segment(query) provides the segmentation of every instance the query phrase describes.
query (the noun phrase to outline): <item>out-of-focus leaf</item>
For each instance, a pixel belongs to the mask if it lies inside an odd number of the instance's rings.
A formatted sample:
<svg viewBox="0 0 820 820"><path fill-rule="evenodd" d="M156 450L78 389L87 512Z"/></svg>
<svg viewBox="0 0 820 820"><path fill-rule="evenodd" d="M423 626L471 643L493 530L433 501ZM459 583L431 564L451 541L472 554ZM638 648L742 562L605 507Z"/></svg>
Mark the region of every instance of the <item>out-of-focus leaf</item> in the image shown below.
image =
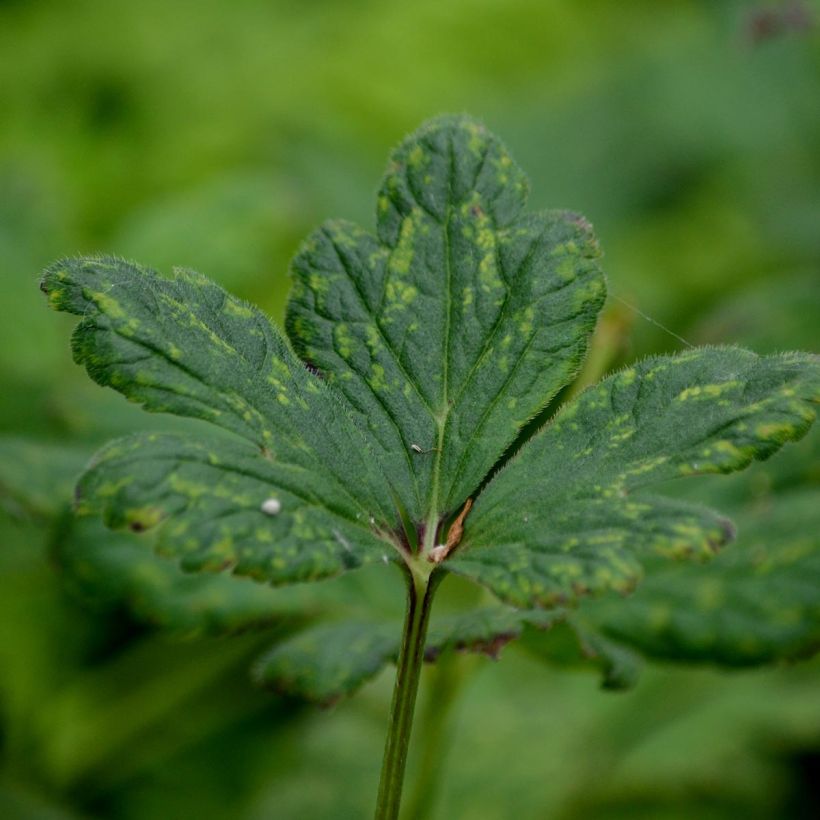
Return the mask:
<svg viewBox="0 0 820 820"><path fill-rule="evenodd" d="M80 446L38 442L26 439L2 436L0 440L0 507L5 507L10 514L27 514L44 518L55 518L72 499L74 485L88 458L88 451Z"/></svg>
<svg viewBox="0 0 820 820"><path fill-rule="evenodd" d="M353 692L398 656L401 638L400 623L346 622L318 625L302 632L278 645L260 659L254 668L254 677L261 685L323 703L328 703ZM547 629L562 619L564 613L539 611L524 612L498 607L487 607L456 615L433 619L425 647L425 659L432 662L444 650L453 649L482 653L495 658L506 643L518 637L526 626Z"/></svg>
<svg viewBox="0 0 820 820"><path fill-rule="evenodd" d="M218 634L262 626L287 618L298 618L304 615L307 605L299 596L242 578L228 575L196 575L183 572L174 561L155 555L143 540L128 533L111 532L96 520L66 520L55 537L55 553L67 581L94 605L126 606L136 618L184 635Z"/></svg>
<svg viewBox="0 0 820 820"><path fill-rule="evenodd" d="M547 630L528 629L524 631L518 644L520 649L552 667L563 669L594 669L600 674L601 686L606 689L618 691L632 688L639 678L642 666L642 660L636 651L601 634L596 625L591 625L574 613L568 612L553 629Z"/></svg>
<svg viewBox="0 0 820 820"><path fill-rule="evenodd" d="M631 645L650 656L681 661L709 661L727 665L745 666L804 656L820 650L820 511L816 490L809 488L779 494L776 498L764 501L758 510L752 503L741 519L743 526L739 541L721 555L707 568L669 563L649 565L643 584L629 600L594 602L586 613L610 636Z"/></svg>

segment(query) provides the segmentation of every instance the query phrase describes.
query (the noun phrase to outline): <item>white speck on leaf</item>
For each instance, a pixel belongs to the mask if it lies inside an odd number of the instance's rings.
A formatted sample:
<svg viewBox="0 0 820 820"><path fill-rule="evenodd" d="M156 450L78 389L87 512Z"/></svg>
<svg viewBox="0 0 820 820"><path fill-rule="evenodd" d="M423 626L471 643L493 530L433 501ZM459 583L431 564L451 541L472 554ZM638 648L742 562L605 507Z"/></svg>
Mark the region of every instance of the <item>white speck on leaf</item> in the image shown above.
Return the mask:
<svg viewBox="0 0 820 820"><path fill-rule="evenodd" d="M281 510L281 503L278 499L271 497L264 501L261 506L261 511L267 515L272 516L277 515Z"/></svg>

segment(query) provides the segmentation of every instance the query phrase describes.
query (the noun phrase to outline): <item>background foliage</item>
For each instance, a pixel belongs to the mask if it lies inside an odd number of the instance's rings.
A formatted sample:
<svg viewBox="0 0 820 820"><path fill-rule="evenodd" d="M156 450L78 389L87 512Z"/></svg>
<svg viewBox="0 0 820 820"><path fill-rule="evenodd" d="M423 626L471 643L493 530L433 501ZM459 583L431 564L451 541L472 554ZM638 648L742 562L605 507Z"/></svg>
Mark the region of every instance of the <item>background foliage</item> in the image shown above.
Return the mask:
<svg viewBox="0 0 820 820"><path fill-rule="evenodd" d="M573 3L511 0L280 2L12 2L0 3L0 304L0 505L0 815L13 818L158 818L367 817L375 790L392 672L379 675L355 696L324 712L252 686L249 661L291 630L312 602L250 592L243 615L274 613L269 628L221 638L220 590L189 597L151 563L117 588L99 554L68 548L63 510L77 466L110 436L139 428L174 429L169 419L148 417L92 383L71 363L67 339L72 322L45 309L35 274L57 255L114 251L166 271L173 264L196 268L282 319L290 258L304 234L329 215L372 224L372 201L387 150L404 133L439 111L469 111L502 135L532 180L532 207L569 207L585 213L597 227L612 294L594 352L606 370L646 353L674 351L683 343L629 308L633 305L692 342L740 341L762 352L816 347L820 312L820 44L818 3L670 2ZM440 818L760 817L812 816L818 809L812 786L820 766L820 692L817 661L730 674L705 667L650 666L628 694L601 693L595 674L546 666L526 641L506 648L503 663L448 654L426 673L422 695L453 706L447 719L429 721L422 702L408 801ZM698 489L749 532L783 544L783 562L798 549L817 549L818 432L802 448L749 473ZM396 618L402 591L363 570L363 580L338 587L338 605L353 612L364 595L379 615ZM424 744L446 746L443 780L424 767ZM442 591L444 609L470 602L472 593L449 580ZM646 594L664 595L663 577ZM628 633L628 613L612 628Z"/></svg>

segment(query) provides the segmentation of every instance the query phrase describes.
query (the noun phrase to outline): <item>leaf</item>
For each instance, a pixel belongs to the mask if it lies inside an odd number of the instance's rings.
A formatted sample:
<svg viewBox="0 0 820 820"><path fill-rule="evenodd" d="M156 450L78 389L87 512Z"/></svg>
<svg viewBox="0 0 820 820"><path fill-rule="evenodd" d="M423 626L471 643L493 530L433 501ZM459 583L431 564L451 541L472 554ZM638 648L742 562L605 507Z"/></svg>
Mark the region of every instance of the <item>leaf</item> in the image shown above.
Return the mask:
<svg viewBox="0 0 820 820"><path fill-rule="evenodd" d="M236 574L279 583L318 579L374 561L384 561L391 546L373 533L366 513L346 504L340 494L338 507L330 493L323 495L322 477L261 456L256 449L240 442L216 440L199 441L189 437L166 434L140 434L110 443L100 451L77 487L78 513L101 512L108 526L143 531L172 518L158 533L156 545L160 552L179 558L182 568L189 571L232 569Z"/></svg>
<svg viewBox="0 0 820 820"><path fill-rule="evenodd" d="M292 598L250 580L226 575L193 575L182 572L175 564L157 556L134 536L127 533L112 533L95 520L78 520L66 523L58 534L55 550L60 569L71 586L96 607L127 607L136 618L182 635L221 634L263 626L284 618L304 615L304 609Z"/></svg>
<svg viewBox="0 0 820 820"><path fill-rule="evenodd" d="M144 435L112 443L100 453L79 485L79 510L102 513L109 525L140 530L160 525L156 544L190 570L226 569L278 584L322 578L373 562L404 560L420 578L445 569L473 579L510 604L526 609L569 603L589 592L632 589L652 555L709 557L733 535L728 521L698 504L633 491L676 476L739 470L805 433L815 416L811 404L820 398L819 359L802 353L761 358L736 348L707 348L646 360L585 391L528 441L494 478L491 471L528 421L576 374L605 292L596 246L586 222L564 211L521 216L526 190L524 176L497 139L466 117L444 117L424 125L394 152L378 201L377 236L345 223L328 223L308 241L293 264L294 284L286 325L303 363L259 311L231 297L199 274L177 270L171 280L116 258L72 260L48 268L42 285L54 307L83 316L74 336L74 356L100 384L110 385L151 411L167 411L212 422L239 437Z"/></svg>
<svg viewBox="0 0 820 820"><path fill-rule="evenodd" d="M641 661L637 654L621 644L607 639L597 631L586 631L581 627L577 627L577 634L581 645L583 654L600 668L602 676L601 684L603 688L614 691L622 691L632 688L636 683L641 673Z"/></svg>
<svg viewBox="0 0 820 820"><path fill-rule="evenodd" d="M399 651L401 631L400 623L380 623L357 621L345 621L314 626L277 645L268 653L260 658L254 668L254 678L260 685L326 704L350 694L381 671L387 664L395 661ZM545 630L562 619L563 612L521 612L496 606L477 609L456 615L433 619L425 648L425 661L434 661L442 651L453 649L483 653L495 658L506 643L518 637L526 625Z"/></svg>
<svg viewBox="0 0 820 820"><path fill-rule="evenodd" d="M738 525L738 542L707 566L680 566L655 560L646 564L647 577L635 594L625 601L602 600L583 604L582 613L588 626L649 656L670 660L707 662L727 666L748 666L808 656L820 648L820 472L820 430L814 428L803 443L729 481L706 477L686 488L688 498L708 500L730 513ZM785 340L796 337L811 345L820 314L819 305L805 275L754 285L716 309L701 322L701 336L739 336L767 349L781 349Z"/></svg>
<svg viewBox="0 0 820 820"><path fill-rule="evenodd" d="M675 556L689 553L706 557L732 537L729 525L708 510L682 502L630 492L648 485L679 476L734 471L773 454L784 442L798 438L807 431L815 416L811 404L820 400L820 357L802 354L763 357L735 348L702 348L673 357L653 357L608 378L567 405L486 488L466 521L463 544L446 567L482 583L503 600L518 606L561 604L589 591L629 591L642 576L641 559L654 553Z"/></svg>
<svg viewBox="0 0 820 820"><path fill-rule="evenodd" d="M753 491L754 480L744 484L746 490L730 507L739 525L739 541L706 568L653 561L647 565L647 577L634 595L625 601L602 600L583 607L584 615L597 629L651 657L716 663L731 666L746 666L808 656L820 649L820 512L816 482L789 486L779 462L774 470L757 470L749 479L757 479L758 492ZM820 438L812 434L815 464L819 450ZM698 494L709 495L712 487L705 487ZM759 487L774 488L761 493Z"/></svg>
<svg viewBox="0 0 820 820"><path fill-rule="evenodd" d="M285 693L300 696L319 703L329 704L341 697L352 692L377 674L390 661L395 660L398 653L401 632L399 624L378 624L367 622L346 621L336 624L323 624L306 630L276 646L258 660L253 669L253 677L257 684Z"/></svg>
<svg viewBox="0 0 820 820"><path fill-rule="evenodd" d="M53 307L83 316L73 336L74 357L98 383L111 386L151 411L165 411L210 421L248 440L142 435L110 445L102 452L80 486L82 512L102 509L109 524L141 530L158 524L169 515L183 514L170 537L167 529L162 535L171 550L183 555L185 566L210 569L226 566L276 583L322 577L393 553L390 544L374 536L374 529L387 530L393 511L387 483L365 439L335 395L299 361L259 310L231 297L200 275L178 270L170 281L137 265L111 258L60 261L45 272L41 285ZM262 505L271 497L280 503L281 513L267 514Z"/></svg>
<svg viewBox="0 0 820 820"><path fill-rule="evenodd" d="M69 516L74 479L89 459L85 446L64 445L13 438L0 438L0 503L49 525L52 556L65 583L95 608L127 607L134 617L182 635L219 634L267 625L283 618L303 620L328 610L349 607L361 598L361 588L344 589L326 584L298 585L285 590L275 590L232 575L193 575L182 571L177 565L156 555L142 539L130 533L111 533L97 520Z"/></svg>
<svg viewBox="0 0 820 820"><path fill-rule="evenodd" d="M600 630L597 622L590 623L586 618L573 613L566 613L560 623L550 630L525 630L518 645L531 655L553 667L564 668L595 668L600 673L602 688L614 691L626 690L634 686L640 675L642 664L640 655L629 646L609 638ZM560 610L548 610L556 613ZM582 607L582 614L587 614Z"/></svg>
<svg viewBox="0 0 820 820"><path fill-rule="evenodd" d="M527 420L541 409L577 373L606 290L596 259L600 253L588 225L579 215L561 211L522 215L528 181L498 139L467 117L441 117L421 127L394 151L378 197L377 235L343 221L328 222L309 238L291 266L295 282L288 307L287 328L297 351L343 392L388 456L386 467L413 518L424 522L455 511L484 478Z"/></svg>
<svg viewBox="0 0 820 820"><path fill-rule="evenodd" d="M26 439L6 436L0 438L0 508L6 508L10 514L29 515L40 518L53 518L70 502L73 487L87 460L87 452L82 448L74 445L37 443Z"/></svg>

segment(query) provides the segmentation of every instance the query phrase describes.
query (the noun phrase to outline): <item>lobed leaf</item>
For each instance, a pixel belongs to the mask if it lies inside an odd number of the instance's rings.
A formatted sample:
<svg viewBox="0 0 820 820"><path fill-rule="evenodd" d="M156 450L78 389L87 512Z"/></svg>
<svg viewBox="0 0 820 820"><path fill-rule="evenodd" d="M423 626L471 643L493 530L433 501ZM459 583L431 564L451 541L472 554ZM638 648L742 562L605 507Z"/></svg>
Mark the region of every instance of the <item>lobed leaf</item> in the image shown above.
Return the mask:
<svg viewBox="0 0 820 820"><path fill-rule="evenodd" d="M113 387L151 411L165 411L211 421L248 440L170 436L141 436L113 443L103 450L79 486L81 512L103 511L108 525L143 530L178 515L172 531L165 526L159 540L190 569L235 568L236 572L278 583L318 578L394 554L390 529L398 524L389 484L375 455L338 396L302 365L261 312L235 299L198 274L178 270L170 281L138 266L111 258L61 261L47 270L41 283L53 307L83 316L74 334L74 355L96 381ZM268 499L281 513L262 510Z"/></svg>
<svg viewBox="0 0 820 820"><path fill-rule="evenodd" d="M673 357L653 357L608 378L570 403L498 474L479 497L465 525L463 545L446 567L482 583L504 600L518 606L549 605L570 599L582 592L608 590L628 591L641 576L640 558L647 553L708 555L732 536L728 524L709 511L680 502L629 493L648 484L679 476L740 470L755 459L767 458L787 441L801 437L816 416L812 404L820 400L820 357L798 354L763 357L735 348L702 348Z"/></svg>
<svg viewBox="0 0 820 820"><path fill-rule="evenodd" d="M45 271L40 284L53 308L82 316L72 338L73 356L99 384L112 387L151 412L165 412L202 419L240 435L255 445L261 458L307 470L335 497L357 493L349 502L389 521L394 514L384 478L366 440L336 396L296 358L282 337L260 310L233 297L198 273L177 268L169 280L148 269L113 257L60 260ZM348 486L351 474L358 477L354 487Z"/></svg>
<svg viewBox="0 0 820 820"><path fill-rule="evenodd" d="M74 356L94 378L147 408L209 421L235 436L141 436L114 442L101 452L79 485L79 509L102 514L109 525L141 530L159 526L156 543L188 570L228 569L278 584L322 578L376 561L404 560L424 575L432 562L473 579L522 610L568 603L591 591L630 591L656 556L708 558L733 535L729 522L704 507L642 490L677 476L736 471L807 432L820 396L820 358L802 353L762 357L737 348L702 348L671 357L654 357L614 375L573 399L490 480L493 469L526 425L577 372L605 292L597 245L585 220L566 211L523 215L527 180L499 141L468 117L443 117L422 126L394 151L377 202L376 235L344 222L328 222L307 241L292 265L294 284L287 312L287 330L301 361L263 314L192 271L177 270L171 279L113 257L66 260L47 269L41 283L54 307L82 317L73 337Z"/></svg>
<svg viewBox="0 0 820 820"><path fill-rule="evenodd" d="M215 438L202 441L180 435L140 434L110 443L99 452L77 487L78 513L101 513L108 526L142 531L160 525L156 545L161 552L179 559L183 569L191 571L232 569L236 574L280 584L328 577L369 562L386 560L392 547L374 533L371 517L356 507L350 498L320 477L296 465L265 458L252 445Z"/></svg>
<svg viewBox="0 0 820 820"><path fill-rule="evenodd" d="M288 307L287 329L297 351L343 392L388 456L387 468L413 518L423 522L431 509L443 515L454 511L478 485L524 425L573 377L580 365L606 289L597 261L599 251L588 224L577 214L559 211L522 215L527 193L527 179L498 139L468 117L442 117L425 124L394 150L378 198L377 235L345 222L328 222L309 238L292 264L294 284Z"/></svg>
<svg viewBox="0 0 820 820"><path fill-rule="evenodd" d="M732 666L748 666L811 655L820 648L820 512L816 482L789 485L779 468L776 472L782 485L775 495L747 492L730 507L739 525L738 542L707 567L652 561L647 565L647 577L635 594L625 601L600 600L584 607L584 616L599 631L652 657L670 660L709 662ZM777 476L762 486L777 486Z"/></svg>

